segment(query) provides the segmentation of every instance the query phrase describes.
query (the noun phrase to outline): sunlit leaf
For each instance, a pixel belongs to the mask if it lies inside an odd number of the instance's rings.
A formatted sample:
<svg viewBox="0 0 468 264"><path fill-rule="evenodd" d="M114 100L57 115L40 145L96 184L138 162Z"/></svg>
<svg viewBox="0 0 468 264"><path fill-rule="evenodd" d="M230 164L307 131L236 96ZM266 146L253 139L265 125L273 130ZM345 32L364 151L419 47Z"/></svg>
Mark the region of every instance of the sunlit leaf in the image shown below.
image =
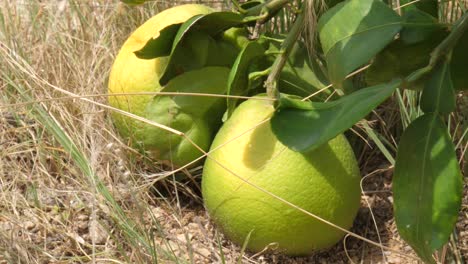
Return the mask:
<svg viewBox="0 0 468 264"><path fill-rule="evenodd" d="M340 88L342 82L349 73L366 63L387 45L401 29L401 17L382 1L374 0L350 0L338 4L325 13L320 19L318 25L319 35L320 39L326 59L330 81L337 87Z"/></svg>
<svg viewBox="0 0 468 264"><path fill-rule="evenodd" d="M358 91L342 97L338 100L324 103L316 102L305 102L294 97L282 95L279 106L271 121L273 131L281 142L290 148L296 151L308 151L314 149L327 142L351 127L357 122L363 118L392 94L402 81L396 80L390 83L362 89Z"/></svg>
<svg viewBox="0 0 468 264"><path fill-rule="evenodd" d="M461 203L462 189L462 177L455 153L455 149L446 127L439 117L434 114L426 114L413 121L405 131L400 141L397 154L393 184L395 218L400 235L405 239L425 262L435 263L432 254L435 250L439 249L447 242L456 222Z"/></svg>

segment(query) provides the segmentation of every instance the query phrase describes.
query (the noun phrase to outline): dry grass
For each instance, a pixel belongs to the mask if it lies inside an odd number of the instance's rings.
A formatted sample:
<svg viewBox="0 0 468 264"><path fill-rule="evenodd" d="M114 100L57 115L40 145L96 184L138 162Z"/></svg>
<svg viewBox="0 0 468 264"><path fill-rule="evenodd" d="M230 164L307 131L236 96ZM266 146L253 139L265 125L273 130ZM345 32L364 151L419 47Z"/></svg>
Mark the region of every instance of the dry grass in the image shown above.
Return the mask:
<svg viewBox="0 0 468 264"><path fill-rule="evenodd" d="M306 258L289 258L267 252L257 255L243 254L239 248L223 238L211 224L202 206L199 189L200 167L188 172L193 180L175 181L176 175L159 183L156 188L145 185L143 180L147 174L159 172L161 168L125 145L116 134L109 119L109 111L100 104L106 105L107 78L114 56L129 33L149 17L179 1L154 2L143 7L129 8L115 1L99 0L77 1L2 0L0 4L0 257L0 263L72 263L87 262L110 263L211 263L215 262L272 263L357 262L374 263L381 262L400 263L415 262L413 253L398 237L392 217L392 205L390 187L392 168L371 141L368 145L358 140L361 167L364 175L369 175L363 182L364 189L362 207L352 231L375 241L380 238L383 244L403 254L375 248L352 237L328 251ZM396 100L384 106L368 120L372 130L379 131L392 145L396 145L395 132L401 123ZM457 230L446 250L447 260L452 259L461 263L461 256L468 257L468 201L465 187L465 199ZM411 105L411 95L404 93L400 102ZM369 141L368 133L356 126L356 131ZM460 154L467 149L466 143L459 142ZM455 114L453 123L460 124L459 117Z"/></svg>

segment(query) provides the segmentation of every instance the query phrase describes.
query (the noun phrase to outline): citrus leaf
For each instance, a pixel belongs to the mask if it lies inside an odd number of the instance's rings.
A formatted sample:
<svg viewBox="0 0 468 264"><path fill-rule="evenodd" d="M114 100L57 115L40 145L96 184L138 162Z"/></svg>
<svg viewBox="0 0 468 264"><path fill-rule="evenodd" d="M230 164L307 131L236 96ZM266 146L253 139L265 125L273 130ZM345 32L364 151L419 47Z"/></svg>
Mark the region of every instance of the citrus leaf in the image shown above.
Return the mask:
<svg viewBox="0 0 468 264"><path fill-rule="evenodd" d="M394 78L404 78L415 71L428 65L431 51L447 36L447 32L444 29L436 32L422 42L411 44L406 43L400 39L395 40L376 56L371 65L366 72L365 78L368 85L375 85L388 82ZM422 88L426 79L407 84L406 84L400 88L418 90Z"/></svg>
<svg viewBox="0 0 468 264"><path fill-rule="evenodd" d="M423 260L429 263L436 263L431 255L436 250L440 248L447 242L456 222L461 203L462 189L462 177L455 153L455 148L444 124L436 114L426 114L413 121L405 131L400 141L397 154L393 184L395 219L400 234L413 248Z"/></svg>
<svg viewBox="0 0 468 264"><path fill-rule="evenodd" d="M221 124L221 118L225 110L225 99L221 97L184 95L158 95L147 105L145 115L147 119L172 128L184 133L188 139L154 126L147 125L143 125L138 133L142 135L141 143L152 155L161 160L168 160L176 166L182 166L196 159L202 155L198 148L191 143L194 143L205 151L207 151L215 133ZM221 67L205 67L200 69L184 73L172 79L161 91L164 92L171 92L211 94L225 94L227 87L227 81L229 73L229 68Z"/></svg>
<svg viewBox="0 0 468 264"><path fill-rule="evenodd" d="M306 47L302 42L297 42L294 46L282 71L279 78L278 85L281 92L305 97L310 95L327 86L329 82L324 74L317 61L310 59L310 57ZM324 91L321 95L317 97L329 95L330 91Z"/></svg>
<svg viewBox="0 0 468 264"><path fill-rule="evenodd" d="M338 4L326 12L320 19L318 25L319 36L326 59L330 81L337 87L341 88L342 82L349 73L366 63L387 45L401 29L401 18L394 11L381 1L375 0L350 0Z"/></svg>
<svg viewBox="0 0 468 264"><path fill-rule="evenodd" d="M411 0L400 0L400 6L404 6L401 9L404 15L407 12L414 10L419 10L428 14L435 18L439 17L438 16L438 1L436 0L421 0L417 1Z"/></svg>
<svg viewBox="0 0 468 264"><path fill-rule="evenodd" d="M400 33L400 36L403 42L410 44L417 43L426 39L430 38L433 33L437 30L446 27L445 25L438 23L438 20L429 14L418 9L412 9L406 12L405 12L403 16L404 24L403 28Z"/></svg>
<svg viewBox="0 0 468 264"><path fill-rule="evenodd" d="M182 74L171 80L160 92L182 92L208 94L215 94L222 95L226 94L228 77L229 75L229 68L223 67L206 67ZM220 97L201 96L181 95L175 96L155 96L154 103L159 99L157 98L169 97L185 112L198 116L203 116L208 114L213 115L216 114L210 112L214 104L223 104L224 98Z"/></svg>
<svg viewBox="0 0 468 264"><path fill-rule="evenodd" d="M466 31L461 37L458 41L452 52L452 59L450 68L451 74L452 79L455 90L468 90L468 76L467 72L468 66L468 31Z"/></svg>
<svg viewBox="0 0 468 264"><path fill-rule="evenodd" d="M199 68L199 66L185 69L181 69L180 65L184 65L192 58L191 54L180 50L183 50L190 46L195 54L198 50L207 47L202 44L188 45L183 43L185 39L194 34L204 35L208 38L213 39L213 45L214 49L210 48L207 52L223 60L223 62L215 63L201 66L231 66L223 63L229 54L231 61L229 61L231 65L236 57L232 55L234 47L230 50L229 45L217 45L224 42L222 40L214 41L223 31L232 27L240 26L244 20L239 14L231 12L214 12L208 14L198 15L193 17L181 25L174 39L171 52L168 63L160 79L160 84L164 85L172 78L183 72Z"/></svg>
<svg viewBox="0 0 468 264"><path fill-rule="evenodd" d="M159 36L155 38L150 39L143 48L135 52L136 56L142 59L151 59L159 57L168 56L171 54L172 46L177 33L182 24L173 24L161 30Z"/></svg>
<svg viewBox="0 0 468 264"><path fill-rule="evenodd" d="M422 95L420 107L426 113L449 113L455 110L456 106L456 102L455 93L452 82L449 69L450 67L448 63L444 63L437 66L435 70L432 73L430 79L426 83Z"/></svg>
<svg viewBox="0 0 468 264"><path fill-rule="evenodd" d="M162 56L169 56L168 62L162 71L159 84L163 85L167 84L170 79L184 72L200 68L204 66L231 66L235 58L236 54L234 45L222 39L222 35L225 30L234 27L242 26L243 22L243 17L237 13L229 12L212 12L212 13L196 15L181 24L173 25L165 28L158 37L148 41L143 48L135 53L138 57L145 59L151 59ZM207 57L211 54L216 54L211 56L211 60ZM196 61L191 61L194 57ZM201 56L202 60L199 60Z"/></svg>
<svg viewBox="0 0 468 264"><path fill-rule="evenodd" d="M250 66L254 60L264 55L265 51L262 45L257 42L252 42L247 43L237 57L231 70L229 75L227 93L229 95L241 95L245 93L249 88L249 78L248 80L249 70ZM227 101L227 117L229 117L235 109L237 100L228 98Z"/></svg>
<svg viewBox="0 0 468 264"><path fill-rule="evenodd" d="M306 102L289 96L281 95L280 102L278 108L271 121L273 131L283 144L296 151L308 151L316 148L332 139L342 133L364 117L393 93L400 84L401 80L396 80L391 83L365 88L345 96L335 101L322 103L318 102Z"/></svg>

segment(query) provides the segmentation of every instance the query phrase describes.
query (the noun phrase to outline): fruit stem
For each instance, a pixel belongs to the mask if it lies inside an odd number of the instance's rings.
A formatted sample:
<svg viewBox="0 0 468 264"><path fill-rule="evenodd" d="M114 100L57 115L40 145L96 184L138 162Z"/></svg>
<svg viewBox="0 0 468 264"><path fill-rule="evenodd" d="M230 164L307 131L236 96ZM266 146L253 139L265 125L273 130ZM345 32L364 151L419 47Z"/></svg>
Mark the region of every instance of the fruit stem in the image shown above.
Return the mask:
<svg viewBox="0 0 468 264"><path fill-rule="evenodd" d="M271 71L266 81L265 80L265 85L268 97L275 99L279 99L279 92L277 86L277 82L284 66L294 45L297 41L300 36L302 31L304 27L304 11L301 11L298 15L291 29L286 38L282 44L280 50L280 55L278 55L271 68Z"/></svg>

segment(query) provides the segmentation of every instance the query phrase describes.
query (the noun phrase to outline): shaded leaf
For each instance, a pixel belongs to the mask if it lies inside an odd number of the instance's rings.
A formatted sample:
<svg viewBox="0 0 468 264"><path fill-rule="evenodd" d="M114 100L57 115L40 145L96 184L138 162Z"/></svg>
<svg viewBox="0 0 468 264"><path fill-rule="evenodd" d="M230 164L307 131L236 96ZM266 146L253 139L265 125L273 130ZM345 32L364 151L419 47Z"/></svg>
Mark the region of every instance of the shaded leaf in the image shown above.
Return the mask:
<svg viewBox="0 0 468 264"><path fill-rule="evenodd" d="M338 4L326 12L320 19L318 24L318 28L320 39L326 59L330 81L337 87L341 88L341 83L349 73L368 62L373 57L388 44L401 29L401 18L394 11L381 1L375 0L350 0Z"/></svg>
<svg viewBox="0 0 468 264"><path fill-rule="evenodd" d="M412 9L404 13L403 18L404 22L402 31L401 29L400 37L405 43L410 44L419 42L429 38L433 35L433 33L439 29L446 27L445 25L438 23L437 19L429 14L418 9Z"/></svg>
<svg viewBox="0 0 468 264"><path fill-rule="evenodd" d="M289 94L304 97L308 96L327 86L329 82L323 71L326 70L321 68L315 58L312 59L304 43L298 40L294 45L280 75L278 82L278 87L281 93ZM271 53L280 52L281 43L276 41L271 41L268 50ZM328 91L325 91L315 98L319 98L324 99L332 92ZM269 65L273 64L275 57L269 57ZM281 39L283 37L273 36L273 37Z"/></svg>
<svg viewBox="0 0 468 264"><path fill-rule="evenodd" d="M224 31L230 28L243 25L243 17L237 13L229 12L212 12L212 13L196 15L185 22L179 25L174 37L175 26L163 29L165 33L157 38L150 40L146 44L141 50L136 52L137 56L143 56L140 58L150 59L158 57L162 55L169 56L168 62L166 66L162 71L163 73L160 79L160 84L163 85L167 84L169 80L184 72L200 68L204 66L231 66L236 56L236 47L231 43L222 39L222 35ZM171 43L170 53L167 46L171 39ZM161 51L154 49L162 47Z"/></svg>
<svg viewBox="0 0 468 264"><path fill-rule="evenodd" d="M416 1L412 0L400 0L400 6L404 6L401 9L403 13L404 14L410 11L415 10L419 10L428 14L435 18L439 17L438 16L438 0L420 0Z"/></svg>
<svg viewBox="0 0 468 264"><path fill-rule="evenodd" d="M176 35L181 25L182 24L173 24L161 30L159 36L155 38L150 39L142 49L135 52L136 56L142 59L151 59L159 57L168 56L171 54L172 46Z"/></svg>
<svg viewBox="0 0 468 264"><path fill-rule="evenodd" d="M436 263L431 255L435 250L439 249L447 242L456 222L461 203L462 189L462 177L455 153L455 148L444 124L436 114L426 114L413 121L405 131L400 141L398 149L393 184L395 218L400 235L408 242L423 260L429 263Z"/></svg>
<svg viewBox="0 0 468 264"><path fill-rule="evenodd" d="M456 102L455 93L452 82L448 63L444 63L437 66L435 70L431 74L430 79L426 83L422 95L420 106L422 110L426 113L443 113L447 114L455 110L456 106Z"/></svg>
<svg viewBox="0 0 468 264"><path fill-rule="evenodd" d="M395 40L376 56L368 70L366 72L366 81L368 85L375 85L388 82L394 78L404 78L415 71L428 65L430 58L430 54L435 47L448 35L446 31L440 31L436 32L429 38L421 42L413 44L409 44L405 43L400 39ZM407 84L406 84L400 88L409 89L414 89L418 90L422 88L426 79L424 79L419 81Z"/></svg>
<svg viewBox="0 0 468 264"><path fill-rule="evenodd" d="M250 72L249 70L251 65L254 60L264 55L265 50L262 45L257 42L250 42L246 44L237 57L237 58L233 65L229 75L228 85L227 92L228 95L241 95L249 90L249 81L248 76ZM227 117L229 117L235 109L237 100L236 99L228 98L227 101Z"/></svg>
<svg viewBox="0 0 468 264"><path fill-rule="evenodd" d="M452 79L455 90L468 90L468 33L466 30L452 51L452 59L450 68L451 74Z"/></svg>
<svg viewBox="0 0 468 264"><path fill-rule="evenodd" d="M294 45L286 64L280 75L278 85L281 92L305 97L327 86L329 82L316 61L310 58L306 46L301 42L299 42ZM330 95L330 91L326 91L321 94L321 96Z"/></svg>
<svg viewBox="0 0 468 264"><path fill-rule="evenodd" d="M308 151L314 149L327 142L351 127L357 122L363 118L392 94L401 82L397 80L390 83L362 89L356 92L342 97L335 101L323 103L317 102L305 102L293 97L282 95L280 101L278 108L271 121L273 131L283 144L296 151Z"/></svg>

